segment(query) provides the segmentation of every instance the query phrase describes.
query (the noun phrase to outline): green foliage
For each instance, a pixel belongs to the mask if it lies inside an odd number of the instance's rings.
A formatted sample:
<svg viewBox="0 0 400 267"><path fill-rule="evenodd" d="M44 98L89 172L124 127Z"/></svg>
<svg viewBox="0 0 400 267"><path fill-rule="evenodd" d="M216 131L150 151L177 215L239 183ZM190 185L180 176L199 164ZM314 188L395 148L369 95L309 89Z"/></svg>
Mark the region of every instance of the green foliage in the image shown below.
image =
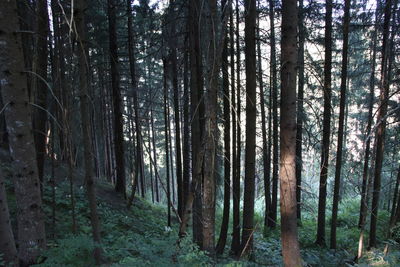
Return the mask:
<svg viewBox="0 0 400 267"><path fill-rule="evenodd" d="M5 262L3 258L3 254L1 252L0 255L0 266L5 266Z"/></svg>
<svg viewBox="0 0 400 267"><path fill-rule="evenodd" d="M36 266L50 267L57 266L73 267L86 266L94 266L95 262L93 256L92 256L95 245L91 238L91 237L81 234L67 237L63 239L59 239L54 245L43 253L43 255L46 259L44 263Z"/></svg>

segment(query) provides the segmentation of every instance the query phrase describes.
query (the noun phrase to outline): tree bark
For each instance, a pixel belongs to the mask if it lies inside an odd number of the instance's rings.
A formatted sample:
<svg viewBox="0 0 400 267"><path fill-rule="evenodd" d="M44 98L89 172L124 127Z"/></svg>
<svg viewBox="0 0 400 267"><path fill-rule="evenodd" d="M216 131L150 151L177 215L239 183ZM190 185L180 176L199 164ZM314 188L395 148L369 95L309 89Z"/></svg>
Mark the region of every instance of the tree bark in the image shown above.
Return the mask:
<svg viewBox="0 0 400 267"><path fill-rule="evenodd" d="M245 0L245 53L246 87L246 132L245 155L245 170L244 193L243 216L243 226L241 246L242 254L247 253L252 254L253 248L254 218L255 184L255 170L256 156L255 152L256 146L256 116L257 112L256 103L256 54L255 39L256 17L256 0Z"/></svg>
<svg viewBox="0 0 400 267"><path fill-rule="evenodd" d="M19 32L19 26L16 1L0 1L0 24L2 31L0 38L0 77L3 101L6 106L4 111L9 139L9 145L12 162L13 178L17 207L18 239L18 257L20 262L20 266L27 266L35 263L37 257L39 256L40 250L46 247L44 216L42 209L37 163L34 159L36 155L34 139L32 132L31 111L29 104L27 81L27 77L24 64L21 36Z"/></svg>
<svg viewBox="0 0 400 267"><path fill-rule="evenodd" d="M233 220L232 224L233 230L232 235L231 250L234 255L238 255L240 251L240 228L241 230L240 221L240 198L241 192L240 188L241 154L241 125L240 127L241 119L241 84L240 75L241 63L240 48L239 13L239 2L240 1L236 0L236 8L235 12L236 18L236 29L235 33L236 37L236 98L237 96L236 105L236 110L235 112L237 116L236 125L237 125L236 138L236 163L233 168L232 190L233 200Z"/></svg>
<svg viewBox="0 0 400 267"><path fill-rule="evenodd" d="M37 24L37 33L35 62L36 74L34 74L35 88L35 104L33 116L34 136L39 179L41 183L41 189L43 186L43 179L44 163L46 151L46 138L47 104L47 74L48 52L48 43L47 39L49 34L49 18L47 8L47 0L39 0L36 2L37 16L36 20Z"/></svg>
<svg viewBox="0 0 400 267"><path fill-rule="evenodd" d="M4 180L4 176L2 171L0 171L0 241L0 252L3 256L3 261L10 266L18 266L18 260L16 247L14 239L14 235L11 227L10 218L6 193Z"/></svg>
<svg viewBox="0 0 400 267"><path fill-rule="evenodd" d="M219 238L217 243L216 250L216 254L222 254L224 250L226 243L227 236L229 224L230 202L230 165L231 161L230 136L231 129L230 128L230 98L229 87L228 64L228 40L226 34L225 39L223 46L222 55L222 72L223 80L222 84L223 92L223 105L224 127L224 191L223 210L223 214ZM226 0L223 0L221 3L222 8L225 8Z"/></svg>
<svg viewBox="0 0 400 267"><path fill-rule="evenodd" d="M377 226L379 198L380 194L381 180L381 176L383 160L385 138L386 122L386 116L388 103L387 102L389 94L388 64L388 58L389 50L388 42L391 14L392 2L391 0L387 0L385 4L383 35L381 73L379 104L380 103L378 110L377 119L378 124L376 133L375 162L374 177L371 212L371 217L369 241L369 247L372 248L377 246L376 234Z"/></svg>
<svg viewBox="0 0 400 267"><path fill-rule="evenodd" d="M277 77L276 54L275 36L274 9L274 1L270 1L269 4L270 8L269 12L271 28L270 38L271 46L271 63L272 95L273 134L272 138L273 140L273 160L272 183L272 189L271 214L269 224L270 228L275 228L277 220L278 191L279 152L278 125L278 94Z"/></svg>
<svg viewBox="0 0 400 267"><path fill-rule="evenodd" d="M302 265L298 240L297 226L296 175L296 91L297 45L297 28L298 12L296 0L284 0L282 3L282 32L281 49L282 53L281 58L281 107L280 130L280 138L281 142L280 147L280 199L281 221L281 233L283 261L285 267L297 267Z"/></svg>
<svg viewBox="0 0 400 267"><path fill-rule="evenodd" d="M296 190L297 212L297 216L298 224L301 225L301 187L302 175L303 159L302 155L303 131L303 122L305 114L304 113L303 101L304 95L304 82L305 84L304 75L304 48L305 38L304 15L305 12L303 4L304 0L299 0L299 5L298 28L299 32L298 37L299 41L298 60L298 85L297 108L297 113L296 136Z"/></svg>
<svg viewBox="0 0 400 267"><path fill-rule="evenodd" d="M323 123L323 132L322 145L320 169L319 201L318 204L318 217L317 232L316 245L325 246L325 227L327 186L329 155L330 135L331 107L331 78L332 56L332 11L333 5L332 0L327 0L326 3L325 28L325 38L324 42L325 50L324 75L324 83L323 90L324 100Z"/></svg>
<svg viewBox="0 0 400 267"><path fill-rule="evenodd" d="M339 201L342 160L343 145L344 129L345 109L346 105L346 94L347 72L348 50L348 37L349 33L350 13L350 0L345 0L344 12L343 27L343 38L342 61L341 77L340 94L340 103L339 120L338 139L336 159L335 177L334 186L333 204L332 211L331 227L330 246L331 249L336 249L336 237L337 221Z"/></svg>
<svg viewBox="0 0 400 267"><path fill-rule="evenodd" d="M94 242L97 243L94 252L94 256L96 264L99 265L101 261L101 249L97 246L101 243L100 230L100 224L97 209L96 190L93 171L93 152L91 136L91 129L89 105L89 92L88 92L90 72L88 58L89 55L87 46L85 17L85 11L87 8L86 0L80 0L76 2L75 16L75 20L77 32L77 58L79 58L79 75L80 97L80 102L81 122L84 151L85 173L85 185L89 204L90 216L90 220L92 228L92 234Z"/></svg>
<svg viewBox="0 0 400 267"><path fill-rule="evenodd" d="M116 10L116 0L108 0L107 5L109 28L109 48L111 69L112 89L114 124L115 159L116 163L116 175L117 173L115 188L116 192L121 193L125 199L126 196L125 167L124 159L123 122L122 109L123 103L121 99L120 76L118 68L119 68L117 49Z"/></svg>

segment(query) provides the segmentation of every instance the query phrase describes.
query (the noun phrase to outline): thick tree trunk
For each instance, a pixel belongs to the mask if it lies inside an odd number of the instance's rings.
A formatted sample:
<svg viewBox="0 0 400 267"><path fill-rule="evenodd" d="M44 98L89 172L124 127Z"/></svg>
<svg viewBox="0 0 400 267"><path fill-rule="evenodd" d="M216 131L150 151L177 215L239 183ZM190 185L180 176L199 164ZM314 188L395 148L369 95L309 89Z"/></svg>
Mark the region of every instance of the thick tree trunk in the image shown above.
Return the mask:
<svg viewBox="0 0 400 267"><path fill-rule="evenodd" d="M385 138L386 122L386 116L388 104L387 102L389 94L388 64L388 57L389 51L388 40L391 14L392 2L391 0L387 0L385 6L383 33L381 76L379 103L380 103L378 110L377 119L378 124L376 133L375 162L374 177L371 212L371 217L369 241L369 247L372 248L377 246L376 234L377 226L379 198L380 194L381 180L381 176L383 160Z"/></svg>
<svg viewBox="0 0 400 267"><path fill-rule="evenodd" d="M46 109L47 105L47 74L48 52L48 43L47 39L49 34L49 21L47 0L39 0L36 2L37 16L36 20L37 24L37 33L35 63L36 73L34 78L35 84L35 104L33 116L34 136L39 179L41 183L41 189L43 186L43 178L44 162L46 151L46 129L47 113Z"/></svg>
<svg viewBox="0 0 400 267"><path fill-rule="evenodd" d="M245 0L245 50L246 84L246 133L245 156L245 170L244 193L243 216L243 226L241 246L242 253L248 253L252 254L253 246L254 220L255 181L255 170L256 156L255 152L256 146L256 117L257 113L256 102L256 50L255 41L256 15L256 0Z"/></svg>
<svg viewBox="0 0 400 267"><path fill-rule="evenodd" d="M297 225L296 179L296 79L297 57L297 27L298 13L296 0L284 0L282 3L282 32L281 49L282 53L281 60L281 96L280 145L280 195L281 223L281 232L283 263L285 267L300 267L302 265L298 240Z"/></svg>
<svg viewBox="0 0 400 267"><path fill-rule="evenodd" d="M117 175L115 188L116 192L121 193L125 199L126 195L125 168L124 158L123 121L122 111L123 103L121 99L120 76L117 50L116 9L117 8L115 0L107 0L109 27L109 48L111 69L112 89L114 121L114 136L115 150L116 172Z"/></svg>
<svg viewBox="0 0 400 267"><path fill-rule="evenodd" d="M80 0L76 2L75 16L75 20L77 32L77 41L78 45L77 50L77 56L79 59L79 70L80 100L81 122L84 151L85 173L85 183L89 205L90 214L90 218L92 229L93 240L98 246L101 241L100 234L100 224L97 209L96 190L93 171L93 153L91 135L91 129L89 105L89 94L88 90L90 73L89 68L88 56L89 56L87 45L85 18L85 11L87 8L86 0ZM101 252L100 247L96 247L94 251L94 257L97 265L99 265L101 260Z"/></svg>
<svg viewBox="0 0 400 267"><path fill-rule="evenodd" d="M27 266L34 263L40 252L40 250L46 248L46 243L44 217L42 210L42 203L40 195L40 184L38 173L37 162L34 160L36 155L34 140L32 132L31 109L29 103L27 83L27 77L24 64L21 36L19 32L19 26L16 1L0 1L0 26L2 30L0 37L0 77L3 101L6 106L4 111L9 139L9 144L12 161L13 178L17 207L18 239L18 255L21 266Z"/></svg>
<svg viewBox="0 0 400 267"><path fill-rule="evenodd" d="M337 222L340 188L341 171L342 163L342 156L343 146L345 110L346 104L346 95L347 71L348 49L348 37L349 33L350 13L350 0L345 0L344 12L343 27L343 38L342 61L341 77L340 94L340 107L339 118L338 141L336 159L335 177L334 186L333 204L332 211L331 227L330 244L330 249L336 249L336 236Z"/></svg>
<svg viewBox="0 0 400 267"><path fill-rule="evenodd" d="M13 232L11 226L7 198L4 181L4 177L2 171L0 171L0 241L0 252L3 256L3 260L10 266L18 266L18 262L17 253Z"/></svg>
<svg viewBox="0 0 400 267"><path fill-rule="evenodd" d="M327 0L326 3L325 28L325 39L324 43L325 49L324 76L324 85L323 89L324 101L323 124L323 132L320 171L319 199L318 208L318 219L316 245L325 246L325 228L326 206L327 186L329 155L330 135L331 107L331 78L332 56L332 11L333 5L332 0Z"/></svg>

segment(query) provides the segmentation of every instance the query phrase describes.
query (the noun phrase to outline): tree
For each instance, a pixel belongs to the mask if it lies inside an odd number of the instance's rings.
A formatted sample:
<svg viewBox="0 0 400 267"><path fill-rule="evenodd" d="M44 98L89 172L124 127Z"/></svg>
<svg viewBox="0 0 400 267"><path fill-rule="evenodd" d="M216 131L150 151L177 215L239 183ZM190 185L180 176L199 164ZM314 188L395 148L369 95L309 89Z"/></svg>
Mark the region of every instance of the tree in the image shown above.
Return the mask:
<svg viewBox="0 0 400 267"><path fill-rule="evenodd" d="M282 53L281 58L281 103L280 132L280 170L279 174L280 182L280 198L281 220L281 233L283 261L285 267L293 267L302 266L297 233L297 227L296 174L296 85L297 51L297 28L298 12L296 0L284 0L282 3L282 32L281 49Z"/></svg>
<svg viewBox="0 0 400 267"><path fill-rule="evenodd" d="M256 157L255 153L256 145L255 141L256 137L256 115L257 111L256 104L256 53L255 40L256 18L256 0L246 0L244 6L245 4L245 47L246 93L246 133L245 156L245 170L244 193L243 216L243 226L241 247L242 253L252 253L253 247L254 219L255 178L255 165Z"/></svg>
<svg viewBox="0 0 400 267"><path fill-rule="evenodd" d="M325 50L324 73L324 81L323 90L324 100L323 123L323 131L321 155L320 172L319 198L318 207L318 219L316 245L325 246L325 221L326 207L327 185L328 171L329 155L330 135L331 107L331 78L332 56L332 5L333 7L332 0L327 0L326 3L325 28L325 37L324 42Z"/></svg>
<svg viewBox="0 0 400 267"><path fill-rule="evenodd" d="M372 199L370 231L369 247L376 247L377 243L376 238L376 231L379 199L381 183L381 176L384 152L385 135L386 125L386 116L388 104L387 102L389 94L388 64L389 51L388 40L390 23L392 3L392 0L387 0L385 4L383 34L381 72L380 90L378 114L377 115L377 127L375 139L376 144L375 149L375 161L374 178Z"/></svg>
<svg viewBox="0 0 400 267"><path fill-rule="evenodd" d="M4 111L9 139L9 144L12 161L13 178L17 207L18 239L18 256L21 266L27 266L35 263L36 259L39 255L40 250L46 247L46 241L44 219L43 214L37 163L34 159L36 155L34 140L32 132L31 111L29 104L27 81L27 75L24 69L24 59L23 55L21 34L19 30L19 26L16 1L0 1L0 26L2 30L0 37L0 77L3 101L6 107Z"/></svg>
<svg viewBox="0 0 400 267"><path fill-rule="evenodd" d="M298 31L299 46L298 53L298 66L299 70L298 75L298 84L297 107L297 115L296 138L296 181L297 185L296 189L297 211L297 215L298 223L301 224L301 184L302 178L303 158L302 154L303 136L303 131L304 109L303 105L304 91L304 49L305 37L304 16L305 10L303 4L303 0L299 0Z"/></svg>
<svg viewBox="0 0 400 267"><path fill-rule="evenodd" d="M2 172L0 172L0 241L0 252L3 256L5 262L11 266L17 266L18 260L16 247L14 239L14 235L11 226L10 217L5 187L4 180L4 176Z"/></svg>
<svg viewBox="0 0 400 267"><path fill-rule="evenodd" d="M231 187L230 179L231 149L230 136L231 132L230 123L231 123L230 118L230 95L229 91L228 60L228 38L226 37L223 45L222 56L223 94L223 105L224 127L224 191L223 212L222 223L221 225L220 236L217 243L216 250L216 254L222 254L225 247L226 242L229 223L230 203L230 185ZM223 0L221 4L222 8L226 8L226 0Z"/></svg>
<svg viewBox="0 0 400 267"><path fill-rule="evenodd" d="M90 115L88 107L90 106L88 101L89 95L88 89L89 85L90 70L89 66L86 34L85 15L85 11L87 7L86 0L79 0L76 4L75 15L76 31L76 36L78 44L77 52L77 56L79 59L79 72L80 100L81 122L84 150L85 172L85 182L90 212L90 219L92 230L93 240L97 243L101 243L100 232L100 224L98 216L97 208L96 191L93 170L93 150L92 146L91 133ZM99 265L101 260L101 252L100 247L97 246L94 251L94 257L97 265Z"/></svg>
<svg viewBox="0 0 400 267"><path fill-rule="evenodd" d="M336 234L337 222L340 188L340 184L342 164L343 138L344 123L346 102L346 94L347 72L348 50L348 40L350 17L350 0L345 0L344 12L343 27L343 38L342 61L341 79L340 92L340 107L339 120L338 139L335 174L334 188L333 203L331 225L331 230L330 249L336 249Z"/></svg>
<svg viewBox="0 0 400 267"><path fill-rule="evenodd" d="M270 38L271 52L271 60L270 62L271 66L272 100L273 130L272 134L273 150L273 160L272 183L272 189L271 214L269 222L269 226L275 229L277 218L278 192L278 182L279 160L279 151L278 128L278 94L277 77L276 56L275 33L274 5L274 1L270 1L269 4L270 9L269 13L271 28Z"/></svg>
<svg viewBox="0 0 400 267"><path fill-rule="evenodd" d="M233 229L231 245L231 250L233 254L237 255L240 250L240 204L241 190L240 186L241 158L241 125L240 127L241 119L241 79L240 72L241 68L240 45L239 17L239 2L240 1L236 0L236 7L235 11L236 19L236 29L235 33L236 39L236 98L237 96L236 105L236 123L236 153L235 164L233 167L232 188L233 202L233 221L232 225Z"/></svg>
<svg viewBox="0 0 400 267"><path fill-rule="evenodd" d="M36 89L35 94L35 103L33 124L34 128L34 135L36 150L36 155L38 167L39 180L43 183L44 160L46 152L46 127L47 115L46 106L48 85L47 83L48 41L47 41L49 29L49 22L47 0L39 0L36 7L37 9L37 34L36 46L35 65L36 71L34 80Z"/></svg>
<svg viewBox="0 0 400 267"><path fill-rule="evenodd" d="M116 167L117 175L115 187L116 192L121 193L125 199L126 192L125 177L124 148L123 141L123 128L122 105L120 87L120 76L118 66L117 42L116 19L116 4L115 0L108 0L107 4L109 28L109 46L111 70L112 90L113 107L114 123L114 132L115 154Z"/></svg>

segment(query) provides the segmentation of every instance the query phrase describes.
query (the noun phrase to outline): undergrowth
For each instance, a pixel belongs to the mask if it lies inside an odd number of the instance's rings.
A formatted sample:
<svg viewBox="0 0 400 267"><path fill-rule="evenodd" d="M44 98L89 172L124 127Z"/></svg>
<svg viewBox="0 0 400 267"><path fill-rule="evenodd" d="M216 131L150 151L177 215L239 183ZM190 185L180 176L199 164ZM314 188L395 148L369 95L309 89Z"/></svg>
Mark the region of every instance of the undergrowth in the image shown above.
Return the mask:
<svg viewBox="0 0 400 267"><path fill-rule="evenodd" d="M98 210L101 222L102 244L95 244L92 240L88 204L83 186L75 188L77 230L76 234L71 234L72 214L70 207L71 199L68 182L58 184L56 191L56 228L52 228L51 207L51 188L45 185L43 194L44 210L46 217L46 228L48 235L48 249L42 253L40 264L34 265L43 267L58 266L80 266L85 267L94 265L92 254L93 249L97 246L102 248L104 266L118 267L123 266L227 266L235 267L244 266L282 266L281 246L280 242L279 225L273 230L269 230L263 236L263 220L261 214L257 214L255 219L257 227L254 237L254 256L251 262L246 257L238 261L229 256L230 234L228 238L225 253L216 259L211 259L193 243L190 235L183 239L178 247L176 243L177 239L178 222L174 220L171 228L166 226L166 210L164 206L150 203L138 197L130 210L123 208L117 208L100 194L98 198ZM305 266L400 266L400 253L398 249L398 243L400 236L400 225L394 229L394 240L390 240L390 253L385 256L382 248L367 252L358 265L352 263L358 245L359 231L356 224L358 216L358 208L356 200L342 202L338 220L337 243L339 247L336 251L314 245L315 240L316 218L305 215L299 230L302 258ZM380 210L378 234L383 245L388 217L386 212ZM7 183L9 194L11 212L15 213L15 200L12 193L11 184ZM218 209L216 232L219 233L222 211ZM328 238L330 222L328 217L326 232ZM2 262L0 254L0 267ZM369 240L367 235L364 240Z"/></svg>

